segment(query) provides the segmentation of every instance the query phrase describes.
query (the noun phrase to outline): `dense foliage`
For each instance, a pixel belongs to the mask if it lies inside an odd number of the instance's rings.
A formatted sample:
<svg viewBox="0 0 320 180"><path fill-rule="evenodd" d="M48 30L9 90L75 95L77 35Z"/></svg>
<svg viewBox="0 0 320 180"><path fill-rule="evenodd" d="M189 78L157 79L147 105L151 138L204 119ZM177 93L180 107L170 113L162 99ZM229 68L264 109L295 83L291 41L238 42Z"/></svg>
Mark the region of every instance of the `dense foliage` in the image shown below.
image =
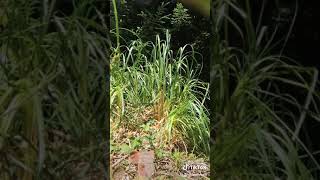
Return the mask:
<svg viewBox="0 0 320 180"><path fill-rule="evenodd" d="M188 159L202 162L202 158L208 163L209 145L209 114L205 104L208 99L208 84L198 78L203 69L202 65L209 60L207 51L207 57L203 56L200 51L208 50L208 46L203 45L209 40L208 29L208 24L202 28L197 26L209 20L192 15L181 3L173 5L168 2L164 2L152 8L140 9L132 1L120 5L114 18L116 23L119 16L119 30L117 35L117 24L113 23L115 35L113 43L117 37L121 39L118 44L114 42L111 67L111 159L119 159L138 150L154 151L156 155L156 164L167 159L174 162L168 168L157 166L157 169L165 168L166 178L172 177L189 176L183 174L181 167ZM131 168L128 162L124 160L119 164L114 160L112 164L112 178L122 173L123 177L127 176L131 178L137 177L137 173ZM161 174L156 174L152 177L160 178ZM126 173L121 171L121 167L126 168ZM202 176L208 176L207 170Z"/></svg>
<svg viewBox="0 0 320 180"><path fill-rule="evenodd" d="M293 3L289 10L284 7L291 4L278 1L273 6L265 2L261 4L247 2L218 0L213 2L211 21L212 39L210 46L211 63L210 72L210 97L211 106L208 111L211 116L212 142L210 157L211 161L212 176L219 179L318 179L320 167L315 155L317 151L310 148L310 142L307 142L308 130L304 128L307 120L317 123L319 116L318 69L311 67L304 67L288 57L292 52L284 50L292 34L297 11ZM178 4L174 10L169 13L165 11L164 5L156 6L152 9L145 10L138 16L133 16L142 10L125 8L127 14L134 13L124 16L122 26L136 33L137 37L145 41L149 40L153 41L153 37L158 33L162 39L164 32L167 28L172 35L173 48L190 42L194 45L195 39L182 40L186 37L185 31L190 34L197 34L189 28L198 25L193 16L185 15L189 12ZM205 38L201 37L199 45L208 48ZM196 46L196 52L207 53ZM204 60L204 66L208 66L209 62ZM130 37L123 33L119 33L125 37ZM193 133L194 137L198 137L198 133ZM289 53L286 57L283 53ZM207 61L209 56L205 56Z"/></svg>
<svg viewBox="0 0 320 180"><path fill-rule="evenodd" d="M290 25L287 33L282 40L277 38L278 29L276 24L263 24L263 18L259 18L254 21L254 17L264 17L264 4L260 5L260 13L252 14L250 1L246 1L241 4L233 1L221 1L213 3L212 12L213 30L211 74L212 120L213 125L211 162L213 166L212 176L216 178L229 179L318 179L320 167L318 161L314 156L316 152L306 146L306 141L302 139L302 133L308 134L308 130L302 128L307 120L315 122L319 120L319 113L318 70L313 67L304 67L298 64L291 59L283 55L283 48L291 32ZM240 35L236 45L228 40L236 33ZM269 25L276 28L268 28ZM239 19L234 20L235 16Z"/></svg>
<svg viewBox="0 0 320 180"><path fill-rule="evenodd" d="M135 167L128 161L128 156L138 150L144 150L155 153L156 171L153 178L208 178L208 171L185 171L181 168L187 161L202 163L208 166L210 157L211 176L215 179L298 179L307 180L320 178L319 143L310 137L312 130L318 131L320 116L319 105L320 101L318 68L313 67L307 48L314 50L311 54L317 54L316 48L308 41L297 45L287 44L295 39L318 39L319 33L309 30L316 26L302 26L314 16L306 3L300 3L302 8L285 0L263 1L217 0L211 2L211 19L204 17L181 4L170 0L154 0L148 7L143 4L148 1L111 0L111 25L108 24L108 2L89 0L69 1L0 0L0 179L110 179L108 173L111 168L112 177L135 178L137 174ZM289 57L298 57L305 67ZM301 27L295 28L296 19ZM296 47L305 50L295 52ZM107 159L111 152L111 160Z"/></svg>
<svg viewBox="0 0 320 180"><path fill-rule="evenodd" d="M153 8L140 8L135 5L134 1L128 1L124 2L118 6L119 25L124 44L137 37L145 41L155 41L157 35L159 35L161 39L165 39L166 35L166 30L168 30L172 37L171 47L176 51L178 48L187 44L192 44L197 52L202 52L206 50L207 45L209 42L209 33L210 23L209 19L200 16L187 9L180 3L176 4L169 0L160 2L159 5ZM114 24L114 21L110 22Z"/></svg>
<svg viewBox="0 0 320 180"><path fill-rule="evenodd" d="M107 123L106 119L107 95L106 69L108 61L108 41L106 37L105 27L101 18L97 22L93 21L86 15L89 9L94 7L91 1L78 1L72 16L56 16L57 11L52 4L46 3L42 4L36 1L28 0L6 0L0 2L1 25L0 42L0 179L19 179L23 180L40 179L69 179L94 178L101 179L106 176L107 148Z"/></svg>

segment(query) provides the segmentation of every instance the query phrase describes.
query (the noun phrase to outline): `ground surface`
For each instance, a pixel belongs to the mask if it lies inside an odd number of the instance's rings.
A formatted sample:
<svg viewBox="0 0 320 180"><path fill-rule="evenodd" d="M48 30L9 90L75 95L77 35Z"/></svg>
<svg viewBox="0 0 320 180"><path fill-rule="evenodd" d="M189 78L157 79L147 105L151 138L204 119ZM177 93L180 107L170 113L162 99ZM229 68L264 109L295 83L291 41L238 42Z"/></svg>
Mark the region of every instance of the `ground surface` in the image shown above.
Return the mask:
<svg viewBox="0 0 320 180"><path fill-rule="evenodd" d="M198 155L196 155L186 148L178 137L170 144L163 144L159 138L159 128L163 122L153 121L146 117L148 116L152 117L148 113L144 113L145 119L139 122L136 122L136 126L134 128L129 126L128 124L119 126L111 120L111 134L112 138L111 149L111 171L112 179L133 179L137 178L139 172L138 163L133 161L136 155L144 153L148 154L146 159L149 161L151 160L152 164L145 164L151 168L152 179L208 179L210 170L208 158ZM148 112L148 108L145 108L144 112ZM192 171L192 165L196 167ZM140 162L145 160L138 159ZM189 164L189 167L185 166Z"/></svg>

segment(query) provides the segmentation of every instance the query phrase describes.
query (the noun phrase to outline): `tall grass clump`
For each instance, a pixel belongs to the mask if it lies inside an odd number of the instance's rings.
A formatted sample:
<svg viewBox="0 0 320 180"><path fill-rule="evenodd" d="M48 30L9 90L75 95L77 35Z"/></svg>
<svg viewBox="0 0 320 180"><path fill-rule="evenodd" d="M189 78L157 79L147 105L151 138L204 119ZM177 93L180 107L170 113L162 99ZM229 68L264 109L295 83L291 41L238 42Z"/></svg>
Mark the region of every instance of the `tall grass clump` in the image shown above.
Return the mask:
<svg viewBox="0 0 320 180"><path fill-rule="evenodd" d="M132 41L130 45L123 48L119 61L111 63L111 106L113 114L111 121L116 124L140 124L142 120L141 116L131 117L132 109L149 109L150 119L156 120L158 129L157 136L160 144L181 143L189 150L193 150L199 152L199 154L207 154L209 151L209 122L208 113L204 105L204 101L208 96L208 84L202 82L197 78L200 66L196 66L195 55L193 51L186 51L188 46L181 47L177 52L173 52L170 48L170 36L167 31L166 40L161 40L158 35L155 43L149 42L144 43L140 40Z"/></svg>
<svg viewBox="0 0 320 180"><path fill-rule="evenodd" d="M107 144L106 133L107 128L106 117L107 98L106 86L106 69L108 61L107 49L108 41L104 36L106 26L101 23L97 23L89 19L82 10L91 7L90 1L78 1L71 17L57 17L52 4L43 0L43 4L37 1L4 0L0 4L1 13L0 54L0 171L0 179L19 179L23 180L38 179L76 179L97 177L102 180L106 175L106 168L102 166L106 161Z"/></svg>
<svg viewBox="0 0 320 180"><path fill-rule="evenodd" d="M211 149L211 157L212 177L218 179L318 179L320 168L319 164L301 138L301 128L306 120L317 120L319 116L318 106L319 98L316 89L318 82L318 71L314 68L303 67L281 53L281 47L278 54L273 52L279 47L274 38L277 32L269 29L261 23L262 13L257 24L251 18L249 1L244 1L242 6L236 1L218 0L212 2L212 27L213 37L212 44L211 81L210 85L212 102L212 113L213 142ZM229 42L231 33L238 34L241 39L241 45L234 47ZM235 21L231 14L241 17L241 21Z"/></svg>

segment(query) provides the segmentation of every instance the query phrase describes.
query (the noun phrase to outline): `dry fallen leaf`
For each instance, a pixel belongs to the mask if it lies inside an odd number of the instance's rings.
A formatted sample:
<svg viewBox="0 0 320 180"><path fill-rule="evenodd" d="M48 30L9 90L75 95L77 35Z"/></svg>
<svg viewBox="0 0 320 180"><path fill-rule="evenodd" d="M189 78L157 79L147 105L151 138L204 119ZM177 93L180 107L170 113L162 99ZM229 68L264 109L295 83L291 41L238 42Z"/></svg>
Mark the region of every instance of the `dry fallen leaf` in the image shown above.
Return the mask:
<svg viewBox="0 0 320 180"><path fill-rule="evenodd" d="M134 164L137 164L138 166L138 178L151 178L153 174L155 169L154 160L154 151L144 151L138 152L140 151L136 151L129 157L129 161Z"/></svg>

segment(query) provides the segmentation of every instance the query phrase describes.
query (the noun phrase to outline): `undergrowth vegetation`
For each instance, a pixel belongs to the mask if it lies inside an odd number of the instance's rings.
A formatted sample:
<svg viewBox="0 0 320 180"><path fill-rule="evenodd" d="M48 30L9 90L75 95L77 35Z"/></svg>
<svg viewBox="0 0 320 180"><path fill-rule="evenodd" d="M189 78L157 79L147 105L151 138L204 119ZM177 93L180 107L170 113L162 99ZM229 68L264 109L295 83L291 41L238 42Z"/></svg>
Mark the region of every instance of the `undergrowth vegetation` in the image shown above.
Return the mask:
<svg viewBox="0 0 320 180"><path fill-rule="evenodd" d="M107 123L106 118L107 96L105 76L108 59L108 42L102 20L97 23L86 16L89 8L93 6L91 1L78 1L73 16L57 17L53 7L47 0L43 4L37 1L27 0L0 1L1 16L0 51L0 179L4 180L11 179L29 180L34 179L79 179L83 178L100 179L106 178L107 140Z"/></svg>
<svg viewBox="0 0 320 180"><path fill-rule="evenodd" d="M204 101L208 96L208 84L200 81L197 77L199 69L194 59L194 52L185 52L186 46L180 48L175 54L170 48L170 35L167 34L167 40L160 40L158 35L155 45L151 42L144 43L140 40L133 41L129 46L125 48L118 59L114 59L111 65L111 106L113 114L111 122L117 124L125 124L133 129L142 124L152 119L156 121L157 135L158 144L164 145L174 143L179 143L189 150L195 150L200 154L207 154L209 151L209 123L208 112L204 106ZM136 114L132 114L134 109L141 110Z"/></svg>
<svg viewBox="0 0 320 180"><path fill-rule="evenodd" d="M194 50L194 44L184 44L178 47L181 42L176 40L171 33L187 27L191 17L187 14L187 10L179 3L171 16L158 17L164 13L164 3L158 9L157 14L153 14L147 11L141 13L145 21L141 28L136 29L128 27L121 27L125 24L121 21L121 11L130 10L125 3L119 11L114 0L113 2L114 21L114 44L112 51L110 68L111 68L110 104L111 112L111 141L112 177L116 178L120 174L126 174L132 178L136 177L137 173L126 160L126 156L139 151L155 152L155 162L157 171L153 177L159 178L163 174L166 178L182 176L182 167L188 160L202 162L208 162L210 133L209 128L209 113L204 103L209 99L209 83L204 82L198 78L203 67L199 61L203 56ZM176 30L164 28L166 21L175 25ZM131 20L131 18L126 18L124 22ZM162 163L168 164L165 166L159 165ZM208 173L201 175L206 177Z"/></svg>
<svg viewBox="0 0 320 180"><path fill-rule="evenodd" d="M216 179L318 179L320 167L318 162L314 157L314 152L309 150L301 138L302 127L306 120L319 121L319 112L318 69L301 66L282 54L287 39L292 29L288 29L288 33L280 43L274 38L278 29L269 29L261 24L264 6L262 2L259 21L253 23L249 0L242 2L218 0L212 3L213 38L212 43L211 83L210 90L212 101L212 126L213 130L210 162L212 170L212 176ZM234 46L230 40L231 33L237 33L241 38L241 45ZM231 14L241 17L241 21L235 21Z"/></svg>
<svg viewBox="0 0 320 180"><path fill-rule="evenodd" d="M15 179L23 180L40 179L109 179L108 172L124 174L121 179L130 177L137 172L128 157L139 150L155 153L156 172L153 177L200 177L206 180L209 172L183 171L182 167L188 162L204 163L206 167L210 157L211 178L216 179L264 179L311 180L320 178L319 149L311 149L313 142L308 141L308 130L305 123L318 124L320 120L319 74L316 68L302 66L283 53L293 28L297 12L293 13L287 34L280 40L279 30L285 27L278 24L265 24L264 10L267 0L262 0L260 14L254 14L249 0L212 0L211 5L211 24L198 14L194 14L179 3L172 5L169 0L154 5L148 10L134 6L135 1L112 1L112 30L108 29L104 9L93 0L76 0L69 15L57 11L53 1L15 0L0 0L0 180ZM206 29L210 24L211 36ZM203 81L210 76L210 83ZM210 60L210 72L203 70L209 67ZM202 0L203 4L210 1ZM210 35L212 41L208 44ZM109 152L112 158L108 160ZM188 2L201 2L197 0ZM110 153L108 147L111 143Z"/></svg>
<svg viewBox="0 0 320 180"><path fill-rule="evenodd" d="M144 133L149 128L153 129L148 136L151 141L151 146L138 145L135 138L128 141L130 152L137 148L157 149L166 143L175 144L177 149L182 149L174 142L181 142L186 145L186 150L190 152L196 150L210 156L211 177L221 179L318 179L320 166L315 156L316 151L310 149L306 144L301 133L308 134L306 130L302 128L306 121L319 121L319 111L318 72L316 68L304 67L282 54L293 26L293 22L288 28L288 33L279 41L277 31L277 25L273 25L274 29L270 29L263 22L263 12L264 4L261 5L261 13L255 22L253 20L249 1L240 2L225 0L212 1L211 15L212 29L210 76L210 91L207 86L196 79L197 63L193 63L193 52L187 52L183 53L186 46L176 51L170 51L170 35L166 34L166 41L161 41L159 37L152 43L145 43L141 40L133 41L125 48L118 47L115 52L120 52L112 64L112 92L111 105L115 112L112 120L119 128L120 124L126 124L128 128L140 127ZM209 91L211 106L207 111L203 103ZM209 132L211 132L211 147L209 148ZM188 21L188 16L184 16L183 21ZM140 137L142 133L138 133L133 135Z"/></svg>

